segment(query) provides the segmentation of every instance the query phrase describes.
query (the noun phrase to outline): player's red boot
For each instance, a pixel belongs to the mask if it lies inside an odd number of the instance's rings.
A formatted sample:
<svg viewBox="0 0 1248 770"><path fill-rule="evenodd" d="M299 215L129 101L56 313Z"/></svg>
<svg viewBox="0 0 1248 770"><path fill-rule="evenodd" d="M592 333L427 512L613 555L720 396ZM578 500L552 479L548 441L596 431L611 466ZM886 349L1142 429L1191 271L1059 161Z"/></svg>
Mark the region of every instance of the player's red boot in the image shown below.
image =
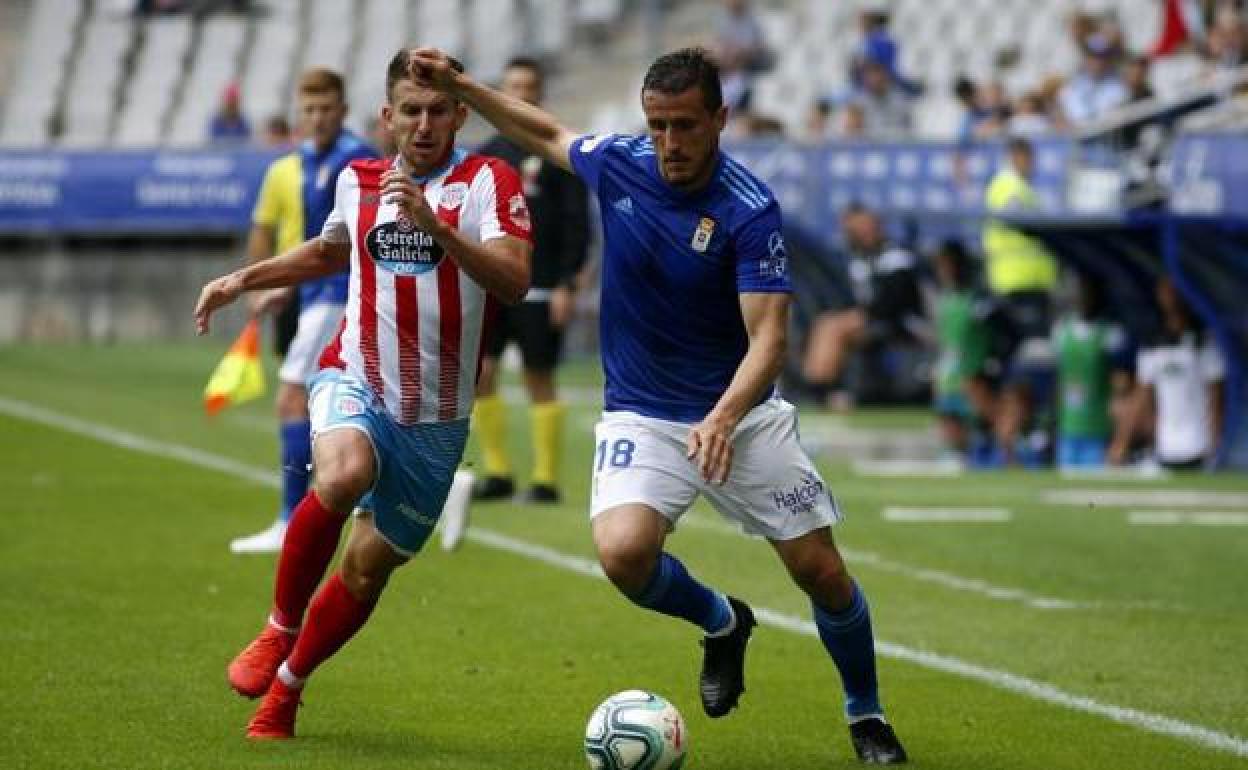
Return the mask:
<svg viewBox="0 0 1248 770"><path fill-rule="evenodd" d="M300 701L301 690L288 687L278 678L274 678L272 683L248 725L247 738L254 740L283 740L293 738L297 711Z"/></svg>
<svg viewBox="0 0 1248 770"><path fill-rule="evenodd" d="M297 636L267 624L261 634L237 655L227 668L227 678L232 688L240 694L249 698L255 698L265 694L274 680L279 666L289 656Z"/></svg>

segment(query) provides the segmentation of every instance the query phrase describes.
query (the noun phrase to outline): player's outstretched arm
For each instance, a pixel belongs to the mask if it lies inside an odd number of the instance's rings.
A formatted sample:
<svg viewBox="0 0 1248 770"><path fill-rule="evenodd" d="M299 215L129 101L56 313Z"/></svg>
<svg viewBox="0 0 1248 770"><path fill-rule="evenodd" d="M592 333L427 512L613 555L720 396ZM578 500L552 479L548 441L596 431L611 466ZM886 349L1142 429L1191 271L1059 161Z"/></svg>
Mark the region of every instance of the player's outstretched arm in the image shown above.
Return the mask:
<svg viewBox="0 0 1248 770"><path fill-rule="evenodd" d="M413 79L458 98L479 114L502 134L526 149L569 172L573 171L569 159L569 149L577 135L559 123L551 114L540 108L486 86L453 69L445 53L435 48L417 48L410 51L410 63Z"/></svg>
<svg viewBox="0 0 1248 770"><path fill-rule="evenodd" d="M208 331L210 318L215 311L233 302L245 291L293 286L305 281L330 275L345 270L349 264L350 244L327 241L318 235L280 256L253 264L209 282L202 290L194 312L197 333L202 335Z"/></svg>

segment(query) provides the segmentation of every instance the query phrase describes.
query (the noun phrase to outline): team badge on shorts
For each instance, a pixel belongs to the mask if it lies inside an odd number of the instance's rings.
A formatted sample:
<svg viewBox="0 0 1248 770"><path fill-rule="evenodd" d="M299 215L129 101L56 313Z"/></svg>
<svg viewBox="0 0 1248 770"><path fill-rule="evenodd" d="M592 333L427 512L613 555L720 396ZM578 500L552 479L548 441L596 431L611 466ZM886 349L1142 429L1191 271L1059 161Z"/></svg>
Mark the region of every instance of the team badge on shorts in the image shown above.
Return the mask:
<svg viewBox="0 0 1248 770"><path fill-rule="evenodd" d="M715 227L715 221L709 217L702 217L694 234L692 240L691 245L694 250L700 253L704 253L707 249L710 243Z"/></svg>
<svg viewBox="0 0 1248 770"><path fill-rule="evenodd" d="M364 413L364 405L359 399L352 396L343 396L338 399L335 409L340 415L349 417L358 415Z"/></svg>

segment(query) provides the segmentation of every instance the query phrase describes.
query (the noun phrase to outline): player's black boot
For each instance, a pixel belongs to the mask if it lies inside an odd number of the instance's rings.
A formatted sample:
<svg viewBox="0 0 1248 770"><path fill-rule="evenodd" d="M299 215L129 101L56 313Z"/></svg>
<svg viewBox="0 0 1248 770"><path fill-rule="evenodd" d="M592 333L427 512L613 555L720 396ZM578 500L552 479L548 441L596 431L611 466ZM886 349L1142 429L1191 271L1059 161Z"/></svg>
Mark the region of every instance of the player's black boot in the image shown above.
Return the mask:
<svg viewBox="0 0 1248 770"><path fill-rule="evenodd" d="M560 502L560 495L558 489L552 485L544 484L534 484L524 494L523 501L528 504L556 504Z"/></svg>
<svg viewBox="0 0 1248 770"><path fill-rule="evenodd" d="M736 706L740 695L745 691L744 676L744 664L747 645L756 622L751 607L734 597L727 597L736 618L736 625L732 632L722 637L704 637L702 644L704 648L704 658L700 681L700 691L703 707L708 716L715 718L724 716Z"/></svg>
<svg viewBox="0 0 1248 770"><path fill-rule="evenodd" d="M483 501L501 500L505 499L510 500L515 494L515 483L510 477L496 476L486 476L478 481L474 487L472 496L474 500Z"/></svg>
<svg viewBox="0 0 1248 770"><path fill-rule="evenodd" d="M859 760L865 764L892 765L907 763L908 758L905 751L891 726L881 718L873 717L850 724L849 729L853 746Z"/></svg>

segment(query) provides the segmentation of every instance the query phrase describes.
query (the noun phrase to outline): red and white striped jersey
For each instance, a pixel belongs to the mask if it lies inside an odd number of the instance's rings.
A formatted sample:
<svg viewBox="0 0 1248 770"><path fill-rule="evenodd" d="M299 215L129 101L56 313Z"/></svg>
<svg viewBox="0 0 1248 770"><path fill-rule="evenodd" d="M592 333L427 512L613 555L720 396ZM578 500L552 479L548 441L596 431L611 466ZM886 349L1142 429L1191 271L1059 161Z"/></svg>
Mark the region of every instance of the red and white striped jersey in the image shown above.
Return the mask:
<svg viewBox="0 0 1248 770"><path fill-rule="evenodd" d="M431 237L398 215L397 205L380 200L381 175L393 166L386 160L353 161L338 177L335 207L321 233L326 241L352 244L348 298L342 328L320 357L321 368L338 368L368 383L397 422L405 424L454 420L470 416L489 306L495 301ZM440 219L461 232L467 238L481 243L507 235L530 241L529 215L518 174L501 160L455 151L447 167L421 180L426 201Z"/></svg>

